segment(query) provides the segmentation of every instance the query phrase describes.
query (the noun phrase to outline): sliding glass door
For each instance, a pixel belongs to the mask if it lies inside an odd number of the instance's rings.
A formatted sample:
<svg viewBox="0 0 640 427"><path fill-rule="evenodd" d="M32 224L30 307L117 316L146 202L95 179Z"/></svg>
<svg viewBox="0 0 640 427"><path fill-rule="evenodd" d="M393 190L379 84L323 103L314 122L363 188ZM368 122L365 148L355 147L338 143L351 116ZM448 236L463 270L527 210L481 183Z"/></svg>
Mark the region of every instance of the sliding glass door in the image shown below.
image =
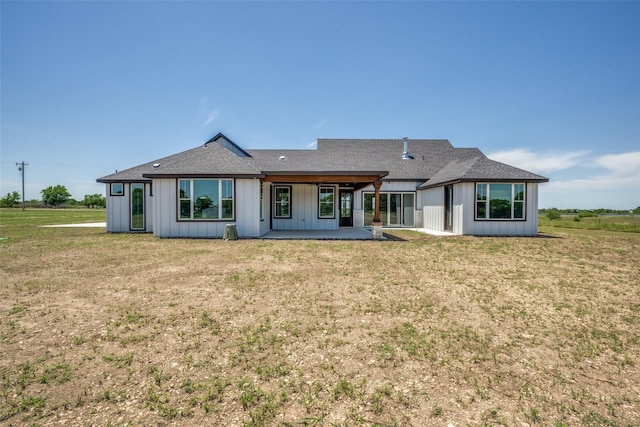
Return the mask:
<svg viewBox="0 0 640 427"><path fill-rule="evenodd" d="M415 198L415 193L380 193L380 218L384 226L409 227L414 227L414 222ZM375 211L375 202L374 193L364 193L364 225L371 225Z"/></svg>

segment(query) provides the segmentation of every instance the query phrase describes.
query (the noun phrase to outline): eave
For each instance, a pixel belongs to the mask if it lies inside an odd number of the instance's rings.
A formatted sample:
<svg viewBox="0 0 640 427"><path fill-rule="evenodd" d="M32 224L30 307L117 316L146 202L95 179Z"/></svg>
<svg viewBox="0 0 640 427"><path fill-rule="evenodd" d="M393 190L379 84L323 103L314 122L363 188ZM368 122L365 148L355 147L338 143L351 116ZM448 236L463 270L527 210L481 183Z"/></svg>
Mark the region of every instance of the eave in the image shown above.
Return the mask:
<svg viewBox="0 0 640 427"><path fill-rule="evenodd" d="M243 178L247 179L254 178L264 178L265 174L222 174L200 173L180 173L182 174L170 173L165 174L159 173L146 173L142 175L147 178L156 179L162 179L193 178Z"/></svg>
<svg viewBox="0 0 640 427"><path fill-rule="evenodd" d="M262 180L263 182L282 183L342 184L353 184L370 183L381 180L384 176L388 175L388 171L338 172L333 171L325 172L278 172L265 172L265 176Z"/></svg>

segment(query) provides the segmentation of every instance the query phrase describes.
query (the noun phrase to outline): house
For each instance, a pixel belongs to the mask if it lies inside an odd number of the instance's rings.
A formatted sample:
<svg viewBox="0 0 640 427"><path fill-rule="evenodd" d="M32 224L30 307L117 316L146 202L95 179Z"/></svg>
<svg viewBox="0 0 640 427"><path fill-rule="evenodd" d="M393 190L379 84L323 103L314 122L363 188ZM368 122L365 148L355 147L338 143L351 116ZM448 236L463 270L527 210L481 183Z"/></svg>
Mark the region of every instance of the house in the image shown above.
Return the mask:
<svg viewBox="0 0 640 427"><path fill-rule="evenodd" d="M201 146L106 176L96 180L106 184L107 232L152 232L159 237L221 238L226 224L235 224L240 237L260 237L273 230L336 230L342 227L371 227L374 232L382 227L422 228L464 235L532 236L537 234L538 210L538 183L549 181L545 177L488 159L478 148L454 148L448 140L398 139L318 139L316 150L245 150L220 132Z"/></svg>

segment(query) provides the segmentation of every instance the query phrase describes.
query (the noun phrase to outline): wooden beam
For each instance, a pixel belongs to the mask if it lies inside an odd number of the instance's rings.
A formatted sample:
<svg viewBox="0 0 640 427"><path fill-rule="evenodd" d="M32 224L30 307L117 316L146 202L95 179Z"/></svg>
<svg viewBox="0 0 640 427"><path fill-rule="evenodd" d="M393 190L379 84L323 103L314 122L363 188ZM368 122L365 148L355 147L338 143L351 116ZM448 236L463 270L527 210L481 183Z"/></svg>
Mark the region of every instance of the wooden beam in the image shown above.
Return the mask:
<svg viewBox="0 0 640 427"><path fill-rule="evenodd" d="M268 175L262 179L263 182L284 183L331 183L335 184L344 183L361 183L365 182L370 183L380 180L381 176L379 175Z"/></svg>

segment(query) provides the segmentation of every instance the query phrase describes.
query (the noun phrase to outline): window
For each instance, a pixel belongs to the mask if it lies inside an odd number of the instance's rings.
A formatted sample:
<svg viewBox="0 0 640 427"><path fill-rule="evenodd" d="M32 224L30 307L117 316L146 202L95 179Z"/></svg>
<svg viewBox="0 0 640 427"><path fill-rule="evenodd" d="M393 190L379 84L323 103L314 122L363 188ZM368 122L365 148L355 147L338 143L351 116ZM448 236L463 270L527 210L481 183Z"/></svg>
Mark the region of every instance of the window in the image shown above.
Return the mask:
<svg viewBox="0 0 640 427"><path fill-rule="evenodd" d="M110 195L113 196L124 196L124 188L123 183L111 183L110 186Z"/></svg>
<svg viewBox="0 0 640 427"><path fill-rule="evenodd" d="M335 191L335 187L319 187L319 191L318 210L318 218L335 218L334 209Z"/></svg>
<svg viewBox="0 0 640 427"><path fill-rule="evenodd" d="M274 186L274 218L291 218L291 186Z"/></svg>
<svg viewBox="0 0 640 427"><path fill-rule="evenodd" d="M525 219L525 183L476 183L476 219L492 219L521 220Z"/></svg>
<svg viewBox="0 0 640 427"><path fill-rule="evenodd" d="M234 219L234 181L231 179L180 179L178 182L178 198L179 220L207 220Z"/></svg>
<svg viewBox="0 0 640 427"><path fill-rule="evenodd" d="M144 184L140 183L132 183L130 187L130 230L145 230L144 196Z"/></svg>

